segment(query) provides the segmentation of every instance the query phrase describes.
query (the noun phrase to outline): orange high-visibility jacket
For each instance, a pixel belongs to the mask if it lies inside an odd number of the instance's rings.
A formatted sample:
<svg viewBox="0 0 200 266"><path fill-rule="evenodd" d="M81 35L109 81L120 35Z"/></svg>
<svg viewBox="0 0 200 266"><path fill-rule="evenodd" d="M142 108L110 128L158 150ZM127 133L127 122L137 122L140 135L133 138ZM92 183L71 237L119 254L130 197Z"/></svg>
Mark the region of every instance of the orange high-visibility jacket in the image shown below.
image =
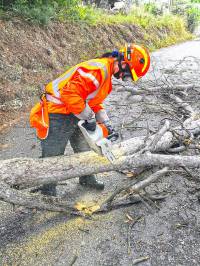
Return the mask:
<svg viewBox="0 0 200 266"><path fill-rule="evenodd" d="M49 121L47 113L53 113L68 114L72 113L80 119L88 120L94 117L98 113L103 112L102 102L112 90L112 86L111 79L113 70L114 58L103 58L101 59L94 59L79 64L71 68L56 79L46 85L45 89L46 101L43 100L32 108L30 116L30 122L31 126L36 128L38 137L44 139L48 136ZM103 116L107 117L105 112Z"/></svg>

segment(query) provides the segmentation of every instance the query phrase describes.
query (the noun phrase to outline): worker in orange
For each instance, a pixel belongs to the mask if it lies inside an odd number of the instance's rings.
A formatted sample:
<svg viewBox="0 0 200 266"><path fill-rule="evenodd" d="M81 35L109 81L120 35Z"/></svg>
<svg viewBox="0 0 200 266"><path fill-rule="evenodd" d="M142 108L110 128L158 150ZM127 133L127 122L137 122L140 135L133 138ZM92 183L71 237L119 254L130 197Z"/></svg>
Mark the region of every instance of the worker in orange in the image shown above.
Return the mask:
<svg viewBox="0 0 200 266"><path fill-rule="evenodd" d="M78 120L85 120L85 126L87 130L94 131L96 127L97 122L102 123L107 127L109 134L114 134L116 138L118 137L106 112L102 104L105 98L109 95L112 90L112 84L111 80L113 76L118 79L126 80L128 77L136 81L147 73L150 65L150 57L146 48L135 44L128 44L120 50L107 53L98 58L83 62L71 68L45 86L45 91L41 98L41 101L32 108L30 116L30 122L31 126L36 128L37 136L41 140L42 158L46 157L63 155L68 141L68 139L75 153L89 150L89 147L84 138L78 126ZM84 186L100 190L104 190L104 184L96 180L95 175L87 175L79 178L79 183ZM46 184L39 188L42 194L56 196L56 184Z"/></svg>

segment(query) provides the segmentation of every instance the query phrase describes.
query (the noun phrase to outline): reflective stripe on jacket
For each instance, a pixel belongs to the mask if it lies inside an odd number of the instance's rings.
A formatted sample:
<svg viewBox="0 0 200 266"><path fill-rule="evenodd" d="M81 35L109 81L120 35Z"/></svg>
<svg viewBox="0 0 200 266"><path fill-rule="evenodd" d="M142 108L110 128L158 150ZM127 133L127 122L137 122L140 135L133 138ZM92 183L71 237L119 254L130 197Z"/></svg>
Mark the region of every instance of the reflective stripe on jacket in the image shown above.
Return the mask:
<svg viewBox="0 0 200 266"><path fill-rule="evenodd" d="M81 119L89 119L93 114L98 112L99 110L103 109L102 103L104 99L108 96L112 89L111 79L112 75L113 63L114 60L110 58L105 58L101 59L96 59L84 62L77 65L73 67L69 70L64 73L59 77L46 85L46 89L48 104L48 109L49 113L60 113L67 114L72 113L76 115ZM54 100L50 99L52 96Z"/></svg>

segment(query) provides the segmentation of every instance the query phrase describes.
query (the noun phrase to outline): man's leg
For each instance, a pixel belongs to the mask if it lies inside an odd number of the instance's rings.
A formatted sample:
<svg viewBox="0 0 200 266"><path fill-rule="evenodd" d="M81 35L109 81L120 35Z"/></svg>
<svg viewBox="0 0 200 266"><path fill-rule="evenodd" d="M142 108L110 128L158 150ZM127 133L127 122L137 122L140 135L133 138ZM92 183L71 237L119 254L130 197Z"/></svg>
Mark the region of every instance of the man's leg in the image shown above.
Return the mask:
<svg viewBox="0 0 200 266"><path fill-rule="evenodd" d="M90 150L90 148L84 137L77 124L79 120L74 116L73 118L74 122L74 133L70 138L70 143L75 153L83 152L86 151ZM102 182L98 182L95 177L95 175L85 175L87 176L82 176L79 178L79 182L81 185L93 188L100 190L103 190L104 188L104 183Z"/></svg>
<svg viewBox="0 0 200 266"><path fill-rule="evenodd" d="M48 137L46 139L42 140L41 141L42 154L42 158L56 156L63 155L65 150L65 148L70 137L73 132L73 128L71 122L70 116L69 115L59 114L49 114L50 124ZM54 183L48 183L50 184L46 184L39 188L40 189L42 194L47 195L56 196L56 184Z"/></svg>

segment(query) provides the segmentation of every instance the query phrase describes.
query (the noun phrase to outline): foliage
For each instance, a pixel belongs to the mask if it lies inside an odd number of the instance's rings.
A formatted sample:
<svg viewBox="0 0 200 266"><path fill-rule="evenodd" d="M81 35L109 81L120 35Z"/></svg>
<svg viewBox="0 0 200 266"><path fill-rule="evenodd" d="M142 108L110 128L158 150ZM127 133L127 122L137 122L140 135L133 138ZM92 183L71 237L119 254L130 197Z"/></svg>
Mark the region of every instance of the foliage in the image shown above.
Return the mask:
<svg viewBox="0 0 200 266"><path fill-rule="evenodd" d="M49 5L33 6L30 7L29 5L24 3L25 4L19 3L17 0L17 2L13 7L12 9L14 13L23 17L27 20L31 20L30 21L39 23L44 25L49 23L51 19L55 18L55 11L56 13L55 7Z"/></svg>
<svg viewBox="0 0 200 266"><path fill-rule="evenodd" d="M96 23L103 12L100 9L94 10L94 8L89 6L78 6L75 8L67 8L60 10L59 14L58 15L59 20L64 21L83 22L92 25L96 24Z"/></svg>
<svg viewBox="0 0 200 266"><path fill-rule="evenodd" d="M182 0L176 0L173 5L171 9L172 13L176 15L179 15L184 16L186 13L189 6L189 5L188 1Z"/></svg>
<svg viewBox="0 0 200 266"><path fill-rule="evenodd" d="M188 8L187 13L187 21L188 29L192 32L193 32L198 24L198 23L200 20L200 9L190 6L192 7Z"/></svg>
<svg viewBox="0 0 200 266"><path fill-rule="evenodd" d="M185 18L187 22L187 27L191 33L192 32L193 32L198 23L198 22L200 19L200 9L193 3L200 3L200 0L197 1L193 0L193 1L191 0L190 2L185 0L176 0L172 8L172 12L173 14L177 14L182 16L185 17Z"/></svg>
<svg viewBox="0 0 200 266"><path fill-rule="evenodd" d="M69 15L74 15L75 11L78 6L79 2L79 0L53 0L55 1L49 0L10 0L8 1L2 1L2 7L3 9L12 11L14 13L23 17L27 20L41 24L48 24L50 20L55 19L57 18L57 14L58 14L60 10L64 9L68 11Z"/></svg>
<svg viewBox="0 0 200 266"><path fill-rule="evenodd" d="M146 11L156 16L158 15L162 15L162 10L159 8L158 7L155 3L148 3L144 4L144 7L145 11Z"/></svg>
<svg viewBox="0 0 200 266"><path fill-rule="evenodd" d="M162 43L166 45L173 43L177 36L182 34L183 38L188 38L185 28L185 21L179 17L172 15L162 15L158 8L153 4L147 4L142 7L135 6L129 13L125 15L122 13L113 14L108 11L97 9L91 6L84 6L80 5L80 0L11 0L2 2L2 3L6 2L7 6L3 8L9 8L14 13L23 17L27 20L41 24L48 24L51 20L70 21L78 23L85 23L90 25L107 24L132 24L137 25L142 28L146 32L154 32L158 30L166 32L166 37L170 31L175 35L163 39ZM187 14L188 27L191 31L195 26L194 21L197 17L194 10L190 9ZM145 33L155 46L159 46L160 39L158 37L157 45L155 43L151 38L157 38L157 36ZM186 4L188 0L176 0L177 9L186 5L180 5L180 2ZM174 13L179 13L178 9L176 10L174 5Z"/></svg>

